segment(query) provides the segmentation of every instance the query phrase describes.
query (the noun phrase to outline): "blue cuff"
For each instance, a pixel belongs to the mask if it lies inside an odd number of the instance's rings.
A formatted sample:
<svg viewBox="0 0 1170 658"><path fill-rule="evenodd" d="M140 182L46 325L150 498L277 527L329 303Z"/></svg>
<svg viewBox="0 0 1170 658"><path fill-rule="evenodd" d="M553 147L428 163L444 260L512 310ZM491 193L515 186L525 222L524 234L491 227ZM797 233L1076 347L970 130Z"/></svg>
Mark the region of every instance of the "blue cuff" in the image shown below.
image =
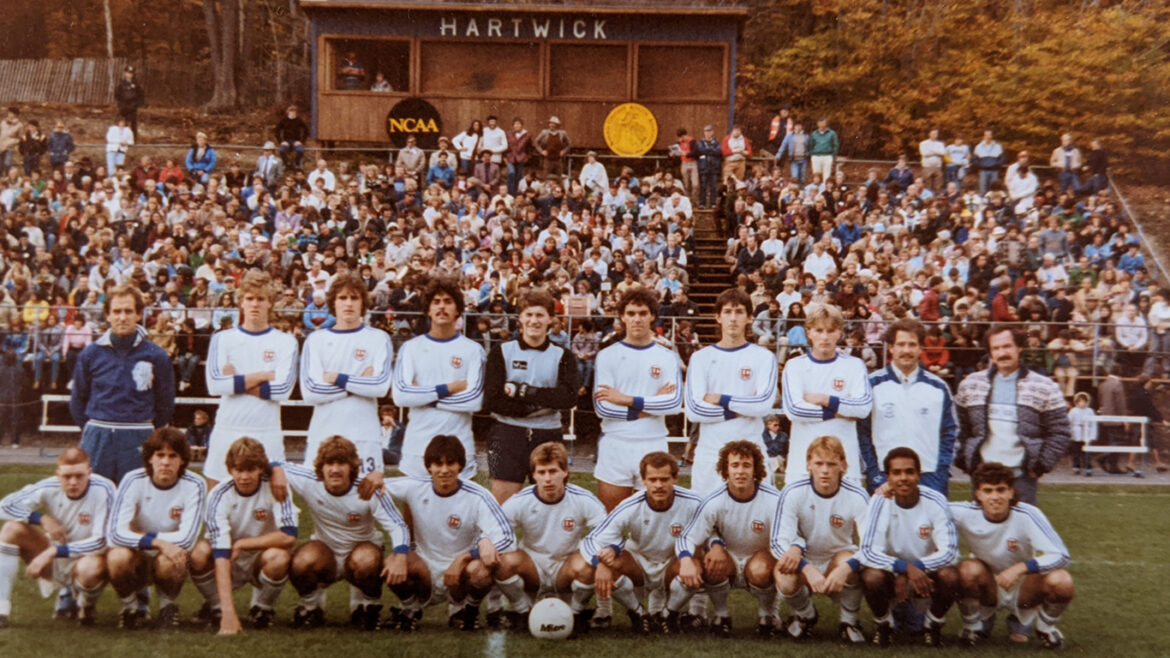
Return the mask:
<svg viewBox="0 0 1170 658"><path fill-rule="evenodd" d="M409 553L409 545L400 545L393 548L393 555L401 554L405 555Z"/></svg>
<svg viewBox="0 0 1170 658"><path fill-rule="evenodd" d="M296 538L298 537L298 528L295 526L284 526L280 528L280 531L289 536Z"/></svg>
<svg viewBox="0 0 1170 658"><path fill-rule="evenodd" d="M344 373L340 373L337 377L335 384L338 388L345 389L347 383L349 379L349 375Z"/></svg>
<svg viewBox="0 0 1170 658"><path fill-rule="evenodd" d="M595 567L600 563L599 556L595 555L591 557L590 562L591 566Z"/></svg>
<svg viewBox="0 0 1170 658"><path fill-rule="evenodd" d="M854 558L850 558L847 562L853 573L859 573L862 568L862 564L858 559Z"/></svg>
<svg viewBox="0 0 1170 658"><path fill-rule="evenodd" d="M32 512L28 518L28 522L33 525L40 525L43 517L43 513L37 512Z"/></svg>
<svg viewBox="0 0 1170 658"><path fill-rule="evenodd" d="M616 557L620 556L623 550L621 545L608 545L610 546L608 547L613 549Z"/></svg>
<svg viewBox="0 0 1170 658"><path fill-rule="evenodd" d="M924 572L927 570L924 564L921 560L914 560L912 564L918 568L918 569L924 571Z"/></svg>
<svg viewBox="0 0 1170 658"><path fill-rule="evenodd" d="M639 396L635 396L632 401L631 408L636 411L640 412L644 409L645 403L645 399Z"/></svg>
<svg viewBox="0 0 1170 658"><path fill-rule="evenodd" d="M153 540L157 537L157 533L146 533L142 537L138 543L139 549L148 549L152 548Z"/></svg>
<svg viewBox="0 0 1170 658"><path fill-rule="evenodd" d="M712 547L718 545L726 548L724 541L720 539L716 538L709 542L708 547Z"/></svg>
<svg viewBox="0 0 1170 658"><path fill-rule="evenodd" d="M684 551L679 552L678 555L679 559L687 558L692 557L692 553L689 551L684 550Z"/></svg>
<svg viewBox="0 0 1170 658"><path fill-rule="evenodd" d="M802 558L799 563L798 566L798 573L803 570L803 568L809 564L810 563L806 560Z"/></svg>
<svg viewBox="0 0 1170 658"><path fill-rule="evenodd" d="M729 404L732 398L732 396L726 394L720 395L719 406L726 411L729 411Z"/></svg>
<svg viewBox="0 0 1170 658"><path fill-rule="evenodd" d="M469 554L472 559L480 559L480 552L477 546L476 548L470 549Z"/></svg>
<svg viewBox="0 0 1170 658"><path fill-rule="evenodd" d="M828 405L822 408L822 420L829 420L835 418L837 414L837 411L840 405L840 398L836 396L830 396Z"/></svg>
<svg viewBox="0 0 1170 658"><path fill-rule="evenodd" d="M895 573L902 574L906 573L908 563L904 560L896 559L893 565L893 570Z"/></svg>
<svg viewBox="0 0 1170 658"><path fill-rule="evenodd" d="M269 462L269 468L275 468L279 467L283 468L284 463L281 461L273 461Z"/></svg>
<svg viewBox="0 0 1170 658"><path fill-rule="evenodd" d="M246 390L246 376L237 374L233 376L234 394L243 394Z"/></svg>
<svg viewBox="0 0 1170 658"><path fill-rule="evenodd" d="M440 384L435 387L435 390L439 398L442 399L450 395L448 387L446 384Z"/></svg>
<svg viewBox="0 0 1170 658"><path fill-rule="evenodd" d="M266 381L261 383L259 387L259 392L261 399L267 400L271 400L271 388L270 383Z"/></svg>
<svg viewBox="0 0 1170 658"><path fill-rule="evenodd" d="M213 559L230 559L231 555L231 549L213 549Z"/></svg>
<svg viewBox="0 0 1170 658"><path fill-rule="evenodd" d="M66 558L70 556L69 548L67 544L62 544L57 547L56 552L56 557L61 558Z"/></svg>
<svg viewBox="0 0 1170 658"><path fill-rule="evenodd" d="M1031 559L1025 562L1028 574L1035 574L1040 572L1040 568L1038 563L1036 559Z"/></svg>

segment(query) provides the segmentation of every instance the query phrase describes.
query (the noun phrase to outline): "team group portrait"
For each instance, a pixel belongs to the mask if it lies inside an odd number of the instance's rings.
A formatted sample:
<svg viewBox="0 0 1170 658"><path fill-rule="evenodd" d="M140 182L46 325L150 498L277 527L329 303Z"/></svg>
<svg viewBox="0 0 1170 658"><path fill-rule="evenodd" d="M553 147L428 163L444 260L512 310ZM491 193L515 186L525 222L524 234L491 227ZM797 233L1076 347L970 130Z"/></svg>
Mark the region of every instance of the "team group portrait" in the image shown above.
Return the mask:
<svg viewBox="0 0 1170 658"><path fill-rule="evenodd" d="M329 652L408 656L712 655L733 650L808 657L862 652L1166 656L1164 536L1170 532L1170 291L1166 90L1170 14L1137 0L972 7L958 3L641 0L637 2L207 1L152 13L122 0L18 2L0 29L0 652L14 656L133 653L264 657Z"/></svg>

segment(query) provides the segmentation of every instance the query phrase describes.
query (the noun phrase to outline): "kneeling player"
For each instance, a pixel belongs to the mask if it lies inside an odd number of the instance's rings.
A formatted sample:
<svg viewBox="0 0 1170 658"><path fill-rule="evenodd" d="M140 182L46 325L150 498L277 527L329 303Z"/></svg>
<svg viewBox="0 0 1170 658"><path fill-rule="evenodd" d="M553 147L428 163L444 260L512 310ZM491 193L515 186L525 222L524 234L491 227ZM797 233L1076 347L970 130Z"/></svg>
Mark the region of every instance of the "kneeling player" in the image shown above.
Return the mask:
<svg viewBox="0 0 1170 658"><path fill-rule="evenodd" d="M702 502L694 493L678 486L678 462L668 452L652 452L642 458L639 469L644 489L623 501L581 543L580 552L595 568L594 582L598 600L613 598L626 607L635 630L649 630L652 622L662 633L677 633L679 629L679 611L692 594L677 577L679 568L674 554L675 542ZM641 592L649 592L648 606L643 608ZM667 613L664 609L672 601L674 613Z"/></svg>
<svg viewBox="0 0 1170 658"><path fill-rule="evenodd" d="M927 605L924 641L928 646L940 646L944 620L958 590L958 571L953 565L957 557L958 545L957 535L946 498L934 490L919 485L920 462L916 453L908 447L896 447L887 453L883 464L892 497L874 496L870 501L861 534L860 561L867 568L861 573L865 596L877 624L874 643L884 647L891 643L893 632L892 603L912 599L919 610Z"/></svg>
<svg viewBox="0 0 1170 658"><path fill-rule="evenodd" d="M448 600L449 624L470 631L478 628L479 603L492 587L501 554L513 548L515 537L504 513L489 491L478 484L458 477L465 469L467 457L460 439L452 435L438 435L424 448L423 461L430 478L403 477L386 480L386 487L392 497L408 506L412 514L413 535L418 557L425 566L420 575L420 592L427 592L413 600L403 600L403 609L395 611L389 622L407 631L416 627L424 605Z"/></svg>
<svg viewBox="0 0 1170 658"><path fill-rule="evenodd" d="M188 472L189 447L184 434L177 429L166 427L154 431L142 446L143 468L129 472L120 483L108 523L107 538L112 547L107 554L110 581L123 603L120 628L135 628L143 614L138 608L136 591L153 583L159 596L158 629L164 629L178 625L177 599L187 576L190 554L200 530L204 513L206 487L203 479Z"/></svg>
<svg viewBox="0 0 1170 658"><path fill-rule="evenodd" d="M730 637L732 625L728 606L731 584L748 589L759 603L757 633L770 636L776 627L775 606L776 591L771 580L775 559L769 551L771 531L780 492L763 481L767 478L765 458L754 441L740 440L727 443L719 451L717 470L727 484L704 499L695 516L675 543L680 565L679 575L684 585L694 590L704 585L716 614L711 630L724 637ZM701 564L695 553L704 545L708 547Z"/></svg>
<svg viewBox="0 0 1170 658"><path fill-rule="evenodd" d="M777 559L774 575L778 594L796 613L786 624L786 632L793 638L807 638L817 621L817 613L812 601L812 593L831 596L841 606L839 634L848 643L865 643L857 618L862 596L860 581L855 571L860 566L856 558L855 532L867 509L868 497L862 488L843 478L847 468L845 451L840 441L834 436L822 436L813 440L806 453L806 462L810 476L789 484L782 490L772 531L772 553Z"/></svg>
<svg viewBox="0 0 1170 658"><path fill-rule="evenodd" d="M959 564L961 598L959 604L965 624L960 638L965 645L973 645L986 636L985 625L989 628L998 607L1009 609L1025 626L1035 624L1037 633L1045 647L1055 649L1063 647L1064 639L1056 624L1074 596L1073 579L1065 567L1069 561L1068 551L1043 513L1034 506L1017 501L1014 486L1015 477L1011 468L993 462L981 464L973 473L975 502L949 504L957 527L971 548L973 557ZM1027 636L1013 637L1013 641L1027 641Z"/></svg>
<svg viewBox="0 0 1170 658"><path fill-rule="evenodd" d="M361 499L357 485L362 466L356 445L344 437L334 435L322 442L316 452L313 471L296 464L281 463L292 489L302 497L313 520L312 538L293 552L289 577L301 600L294 614L293 627L313 628L324 624L325 589L342 578L350 584L351 625L372 631L378 627L382 606L380 602L384 582L405 603L427 594L424 569L420 560L409 552L410 531L388 495L378 489L370 499ZM393 552L383 559L383 532L389 535Z"/></svg>
<svg viewBox="0 0 1170 658"><path fill-rule="evenodd" d="M0 518L7 519L0 531L0 628L7 627L11 610L11 594L21 558L27 562L26 573L31 577L55 581L59 586L78 589L80 606L78 621L85 626L94 622L94 605L106 582L105 531L107 515L115 496L114 484L107 479L92 472L88 455L78 448L67 448L58 458L55 476L27 486L0 501Z"/></svg>
<svg viewBox="0 0 1170 658"><path fill-rule="evenodd" d="M534 483L508 499L502 506L508 521L524 533L518 548L501 556L494 580L509 599L518 618L513 620L513 627L526 628L524 617L541 590L567 598L575 616L574 629L580 633L586 631L593 611L584 609L594 592L594 567L579 554L580 543L587 530L596 527L605 517L604 507L594 495L581 487L567 483L569 475L567 450L560 442L547 442L537 446L530 455L530 472ZM598 626L608 626L608 620L597 618Z"/></svg>
<svg viewBox="0 0 1170 658"><path fill-rule="evenodd" d="M249 436L233 442L226 450L225 464L229 479L218 484L208 495L206 518L206 538L199 541L191 554L192 580L205 598L213 624L218 619L219 635L235 634L242 630L232 597L233 591L249 583L254 587L248 615L256 629L268 628L272 620L274 604L288 578L291 553L297 538L297 511L288 495L283 502L275 501L268 484L271 472L264 445Z"/></svg>

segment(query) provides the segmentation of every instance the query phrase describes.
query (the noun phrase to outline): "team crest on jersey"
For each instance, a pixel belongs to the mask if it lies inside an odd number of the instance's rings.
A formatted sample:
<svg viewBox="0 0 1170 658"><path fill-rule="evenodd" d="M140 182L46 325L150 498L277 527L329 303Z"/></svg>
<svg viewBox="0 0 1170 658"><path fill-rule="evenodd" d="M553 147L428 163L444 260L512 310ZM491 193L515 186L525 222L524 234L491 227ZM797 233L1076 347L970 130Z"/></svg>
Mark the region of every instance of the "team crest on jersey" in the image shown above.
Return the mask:
<svg viewBox="0 0 1170 658"><path fill-rule="evenodd" d="M835 378L832 383L832 386L835 391L843 391L845 384L845 380L842 378Z"/></svg>
<svg viewBox="0 0 1170 658"><path fill-rule="evenodd" d="M670 529L672 537L677 537L681 536L682 530L683 529L681 524L672 524Z"/></svg>
<svg viewBox="0 0 1170 658"><path fill-rule="evenodd" d="M835 528L841 528L844 524L844 520L842 516L835 514L831 516L830 521L831 526Z"/></svg>
<svg viewBox="0 0 1170 658"><path fill-rule="evenodd" d="M273 362L275 359L275 350L265 350L263 354L263 360L266 362Z"/></svg>
<svg viewBox="0 0 1170 658"><path fill-rule="evenodd" d="M756 520L753 520L751 524L752 530L755 533L759 534L764 532L765 526L764 522Z"/></svg>
<svg viewBox="0 0 1170 658"><path fill-rule="evenodd" d="M918 530L919 537L922 539L929 539L931 536L932 530L931 526L927 525L921 525Z"/></svg>
<svg viewBox="0 0 1170 658"><path fill-rule="evenodd" d="M455 368L460 368L462 365L462 361L461 357L457 356L452 356L450 360L451 366Z"/></svg>
<svg viewBox="0 0 1170 658"><path fill-rule="evenodd" d="M527 361L521 360L514 360L510 363L513 370L527 370Z"/></svg>
<svg viewBox="0 0 1170 658"><path fill-rule="evenodd" d="M651 366L649 371L652 378L656 379L660 378L662 372L661 367L657 366Z"/></svg>
<svg viewBox="0 0 1170 658"><path fill-rule="evenodd" d="M892 403L884 403L881 407L883 417L887 419L892 419L896 416L895 405Z"/></svg>
<svg viewBox="0 0 1170 658"><path fill-rule="evenodd" d="M562 528L567 532L572 532L575 527L575 519L571 518L565 518L562 522Z"/></svg>
<svg viewBox="0 0 1170 658"><path fill-rule="evenodd" d="M1008 551L1013 552L1018 551L1019 547L1018 540L1013 538L1006 541L1006 546Z"/></svg>
<svg viewBox="0 0 1170 658"><path fill-rule="evenodd" d="M447 520L447 525L452 529L458 530L461 526L461 520L459 516L455 515L450 515Z"/></svg>
<svg viewBox="0 0 1170 658"><path fill-rule="evenodd" d="M357 348L354 352L354 359L360 361L364 361L367 355L366 349Z"/></svg>
<svg viewBox="0 0 1170 658"><path fill-rule="evenodd" d="M170 518L173 520L180 520L182 516L183 511L183 507L172 507L170 510Z"/></svg>
<svg viewBox="0 0 1170 658"><path fill-rule="evenodd" d="M740 372L740 376L742 380L750 380L752 373L752 368L741 368Z"/></svg>
<svg viewBox="0 0 1170 658"><path fill-rule="evenodd" d="M264 522L267 518L267 509L256 509L253 514L255 520L260 522Z"/></svg>
<svg viewBox="0 0 1170 658"><path fill-rule="evenodd" d="M78 523L81 525L90 525L92 521L91 515L87 513L81 513L78 517Z"/></svg>
<svg viewBox="0 0 1170 658"><path fill-rule="evenodd" d="M347 516L347 521L352 524L358 524L361 520L361 515L357 513L349 513Z"/></svg>

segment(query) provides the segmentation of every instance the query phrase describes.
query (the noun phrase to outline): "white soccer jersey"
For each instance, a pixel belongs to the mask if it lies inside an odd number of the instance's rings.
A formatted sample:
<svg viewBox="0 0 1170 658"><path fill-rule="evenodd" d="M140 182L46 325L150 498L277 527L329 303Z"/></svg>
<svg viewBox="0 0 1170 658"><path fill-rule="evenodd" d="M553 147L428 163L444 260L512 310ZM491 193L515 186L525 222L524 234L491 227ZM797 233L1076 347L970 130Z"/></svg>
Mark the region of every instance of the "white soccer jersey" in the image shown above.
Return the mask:
<svg viewBox="0 0 1170 658"><path fill-rule="evenodd" d="M760 551L768 551L780 492L770 485L761 483L749 500L739 500L733 497L726 486L707 496L702 502L695 515L676 542L676 553L680 558L693 555L697 548L706 546L711 542L722 543L727 551L736 559L745 559Z"/></svg>
<svg viewBox="0 0 1170 658"><path fill-rule="evenodd" d="M530 485L504 502L502 508L510 523L523 532L518 547L534 557L548 558L555 561L562 561L578 550L586 530L597 527L606 517L604 505L590 492L576 485L567 484L563 495L558 502L548 503L539 498L535 485Z"/></svg>
<svg viewBox="0 0 1170 658"><path fill-rule="evenodd" d="M993 522L986 519L980 506L976 502L954 503L949 504L957 529L969 546L974 557L985 562L996 574L1020 562L1025 562L1029 573L1044 573L1067 566L1070 561L1068 550L1043 513L1039 508L1025 503L1016 503L1004 521Z"/></svg>
<svg viewBox="0 0 1170 658"><path fill-rule="evenodd" d="M312 332L305 340L300 367L301 393L304 400L315 405L308 430L305 463L312 464L319 443L334 435L341 435L356 444L380 444L381 428L378 416L378 399L387 396L392 372L393 348L388 334L381 330L364 325L352 330L325 329ZM328 384L322 379L325 372L339 372L336 383ZM381 452L379 447L377 453L377 471L381 466ZM361 375L368 368L372 368L372 376ZM363 463L363 472L370 470Z"/></svg>
<svg viewBox="0 0 1170 658"><path fill-rule="evenodd" d="M595 388L605 384L635 399L629 408L606 402L595 402L595 410L601 421L602 440L611 438L629 441L661 440L668 436L664 417L681 411L683 396L683 385L680 360L677 353L655 342L639 347L620 341L600 351L596 357ZM656 392L667 383L675 384L675 392L660 395ZM641 412L648 413L648 417L639 417Z"/></svg>
<svg viewBox="0 0 1170 658"><path fill-rule="evenodd" d="M800 546L806 560L815 564L825 564L840 551L856 551L855 534L861 524L868 507L869 497L862 488L843 479L835 494L829 497L821 496L815 489L811 479L805 478L785 486L781 493L772 530L771 547L773 555L779 559L793 545Z"/></svg>
<svg viewBox="0 0 1170 658"><path fill-rule="evenodd" d="M108 521L107 538L110 544L129 548L148 549L156 537L189 551L193 548L202 525L206 494L206 485L203 478L186 471L174 485L166 489L156 487L144 467L130 472L121 480Z"/></svg>
<svg viewBox="0 0 1170 658"><path fill-rule="evenodd" d="M608 547L613 548L615 552L628 551L656 563L668 562L675 557L676 542L702 503L702 499L686 488L674 486L674 501L669 508L661 511L653 510L646 501L646 491L637 492L622 502L581 542L580 551L582 556L594 566L598 563L598 553Z"/></svg>
<svg viewBox="0 0 1170 658"><path fill-rule="evenodd" d="M442 340L426 335L415 337L402 346L395 369L393 384L394 403L411 409L404 433L403 460L400 468L410 476L424 478L429 475L421 467L421 458L429 442L437 435L453 435L462 440L466 453L467 469L463 475L475 472L475 449L472 431L472 414L481 409L483 394L483 366L486 356L482 346L458 333L450 339ZM459 380L467 380L467 390L450 395L446 385Z"/></svg>
<svg viewBox="0 0 1170 658"><path fill-rule="evenodd" d="M907 563L913 563L929 573L954 564L958 554L958 537L946 498L937 492L919 485L919 500L913 508L903 508L892 498L877 495L871 499L862 528L859 559L866 566L899 573L905 573Z"/></svg>
<svg viewBox="0 0 1170 658"><path fill-rule="evenodd" d="M0 503L0 520L10 520L38 524L42 516L46 514L60 523L66 532L66 542L57 546L57 557L67 557L101 553L106 549L106 528L108 516L115 497L115 487L111 481L97 474L91 474L89 485L83 494L76 499L69 498L62 489L56 477L51 477L29 485L5 497Z"/></svg>
<svg viewBox="0 0 1170 658"><path fill-rule="evenodd" d="M478 557L477 544L480 538L487 537L501 554L514 548L515 538L511 525L500 506L486 489L474 482L460 480L458 489L445 497L435 493L432 480L428 478L401 477L385 480L386 489L394 499L408 506L412 514L413 534L417 553L433 571L445 569L462 553L470 552Z"/></svg>
<svg viewBox="0 0 1170 658"><path fill-rule="evenodd" d="M221 397L211 438L212 443L220 433L229 443L253 431L266 432L280 429L280 401L288 399L296 382L298 349L296 339L289 334L270 328L256 334L238 327L212 334L206 365L206 379L209 394ZM261 384L259 397L245 393L245 374L270 370L275 372L275 380ZM227 375L223 373L223 368L230 363L237 374Z"/></svg>
<svg viewBox="0 0 1170 658"><path fill-rule="evenodd" d="M831 360L817 361L809 353L786 361L783 377L783 402L784 412L791 422L790 442L785 477L788 483L808 476L805 458L808 447L815 438L824 435L836 436L844 446L848 465L846 476L855 483L861 483L861 459L857 436L856 420L870 415L872 398L866 367L861 359L837 353ZM803 397L807 392L830 395L830 406L822 407L804 402Z"/></svg>
<svg viewBox="0 0 1170 658"><path fill-rule="evenodd" d="M407 553L410 545L410 531L388 495L380 490L368 500L362 500L358 494L357 481L342 496L330 493L312 470L301 465L281 463L290 485L303 499L313 521L312 539L321 541L337 556L347 556L360 542L370 542L379 546L383 546L383 531L388 534L394 553Z"/></svg>
<svg viewBox="0 0 1170 658"><path fill-rule="evenodd" d="M263 478L257 491L250 495L241 494L231 479L220 483L209 493L206 514L206 538L212 546L214 558L230 558L232 543L240 539L253 538L277 531L281 531L295 538L298 530L298 511L289 495L283 502L276 501L271 493L269 479Z"/></svg>
<svg viewBox="0 0 1170 658"><path fill-rule="evenodd" d="M771 351L754 344L746 343L739 348L727 349L714 345L700 349L690 358L686 378L686 415L691 422L700 423L699 442L712 441L720 446L732 440L751 440L762 444L763 418L773 412L778 372L775 355ZM718 404L707 403L702 398L709 393L718 393L722 397Z"/></svg>

